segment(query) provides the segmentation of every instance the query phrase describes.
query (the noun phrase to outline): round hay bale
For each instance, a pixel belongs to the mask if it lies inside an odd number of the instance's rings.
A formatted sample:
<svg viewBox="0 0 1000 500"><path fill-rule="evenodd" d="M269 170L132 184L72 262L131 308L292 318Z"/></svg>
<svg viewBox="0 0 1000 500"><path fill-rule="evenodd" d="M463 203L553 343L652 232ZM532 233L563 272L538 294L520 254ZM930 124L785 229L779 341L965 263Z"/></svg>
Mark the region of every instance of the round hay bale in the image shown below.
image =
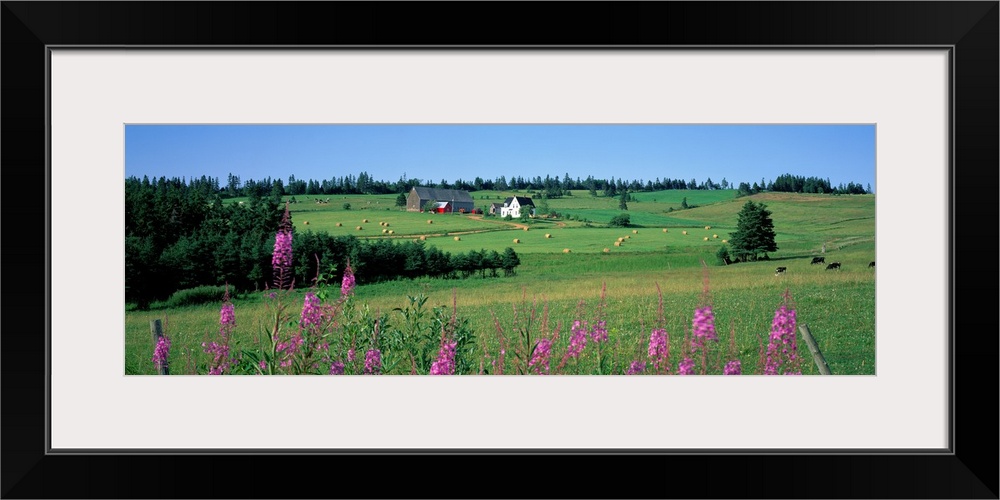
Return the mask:
<svg viewBox="0 0 1000 500"><path fill-rule="evenodd" d="M418 238L422 241L426 241L426 237L427 236L423 235Z"/></svg>
<svg viewBox="0 0 1000 500"><path fill-rule="evenodd" d="M309 225L309 221L304 221L304 225Z"/></svg>
<svg viewBox="0 0 1000 500"><path fill-rule="evenodd" d="M388 230L383 228L382 231L383 234L385 234L389 231Z"/></svg>
<svg viewBox="0 0 1000 500"><path fill-rule="evenodd" d="M387 222L385 222L384 225L384 227L388 227L391 225Z"/></svg>
<svg viewBox="0 0 1000 500"><path fill-rule="evenodd" d="M517 244L520 243L520 240L516 238L514 240L513 238L513 243Z"/></svg>
<svg viewBox="0 0 1000 500"><path fill-rule="evenodd" d="M546 235L545 233L545 238L551 238L551 234L547 233Z"/></svg>
<svg viewBox="0 0 1000 500"><path fill-rule="evenodd" d="M665 233L669 232L668 231L665 227L662 231Z"/></svg>
<svg viewBox="0 0 1000 500"><path fill-rule="evenodd" d="M571 250L569 248L565 248L563 251L563 253L571 253Z"/></svg>
<svg viewBox="0 0 1000 500"><path fill-rule="evenodd" d="M686 231L687 230L683 231L682 232L683 235L687 235L689 233Z"/></svg>
<svg viewBox="0 0 1000 500"><path fill-rule="evenodd" d="M338 223L340 222L336 223L336 227L342 227L342 223Z"/></svg>
<svg viewBox="0 0 1000 500"><path fill-rule="evenodd" d="M620 241L616 241L614 244L614 246L619 247L621 246L622 242Z"/></svg>
<svg viewBox="0 0 1000 500"><path fill-rule="evenodd" d="M708 241L709 239L708 237L704 237L703 239L704 241Z"/></svg>
<svg viewBox="0 0 1000 500"><path fill-rule="evenodd" d="M710 230L711 228L711 226L705 226L705 230Z"/></svg>
<svg viewBox="0 0 1000 500"><path fill-rule="evenodd" d="M728 240L724 239L723 238L722 243L728 243Z"/></svg>
<svg viewBox="0 0 1000 500"><path fill-rule="evenodd" d="M428 225L429 224L432 224L433 222L433 220L427 220Z"/></svg>
<svg viewBox="0 0 1000 500"><path fill-rule="evenodd" d="M364 228L361 226L357 226L356 228L357 230L361 230Z"/></svg>
<svg viewBox="0 0 1000 500"><path fill-rule="evenodd" d="M619 237L617 240L619 243L624 241L625 238L623 237Z"/></svg>
<svg viewBox="0 0 1000 500"><path fill-rule="evenodd" d="M388 234L394 234L394 230L388 230Z"/></svg>
<svg viewBox="0 0 1000 500"><path fill-rule="evenodd" d="M363 219L363 223L367 223L370 221L367 219Z"/></svg>
<svg viewBox="0 0 1000 500"><path fill-rule="evenodd" d="M632 232L633 234L637 234L638 232L638 230L633 230Z"/></svg>
<svg viewBox="0 0 1000 500"><path fill-rule="evenodd" d="M626 239L630 239L630 235L626 235L625 238Z"/></svg>
<svg viewBox="0 0 1000 500"><path fill-rule="evenodd" d="M713 234L713 239L718 239L718 235L717 234Z"/></svg>
<svg viewBox="0 0 1000 500"><path fill-rule="evenodd" d="M529 226L528 228L527 226L523 228L524 231L528 231L529 230Z"/></svg>
<svg viewBox="0 0 1000 500"><path fill-rule="evenodd" d="M456 236L454 237L454 241L460 241L460 237Z"/></svg>
<svg viewBox="0 0 1000 500"><path fill-rule="evenodd" d="M610 249L609 251L609 248L604 248L603 251L605 253L609 253Z"/></svg>

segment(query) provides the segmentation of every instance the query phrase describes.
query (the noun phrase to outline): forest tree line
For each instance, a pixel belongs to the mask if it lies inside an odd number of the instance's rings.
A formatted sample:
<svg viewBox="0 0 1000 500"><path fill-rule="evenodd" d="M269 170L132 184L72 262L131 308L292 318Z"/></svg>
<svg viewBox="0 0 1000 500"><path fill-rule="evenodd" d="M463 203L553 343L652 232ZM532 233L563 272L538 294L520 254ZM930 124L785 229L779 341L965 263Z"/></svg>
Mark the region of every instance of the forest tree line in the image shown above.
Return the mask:
<svg viewBox="0 0 1000 500"><path fill-rule="evenodd" d="M703 190L736 189L739 195L755 194L764 191L841 194L869 194L873 192L870 185L866 187L854 182L834 186L828 179L783 174L771 181L731 182L724 177L718 182L711 180L657 178L653 180L625 180L621 178L599 179L589 175L586 179L546 175L530 178L501 175L491 180L477 176L471 181L460 179L450 182L444 179L437 181L402 177L393 182L375 179L367 172L356 175L347 175L324 180L298 179L292 174L287 180L268 177L259 180L243 179L230 173L224 185L218 178L203 176L182 181L206 196L219 195L224 198L237 197L277 197L290 195L393 194L406 193L418 186L471 191L490 191L531 190L550 198L562 197L568 190L585 190L594 196L616 197L622 192L646 192L668 190Z"/></svg>

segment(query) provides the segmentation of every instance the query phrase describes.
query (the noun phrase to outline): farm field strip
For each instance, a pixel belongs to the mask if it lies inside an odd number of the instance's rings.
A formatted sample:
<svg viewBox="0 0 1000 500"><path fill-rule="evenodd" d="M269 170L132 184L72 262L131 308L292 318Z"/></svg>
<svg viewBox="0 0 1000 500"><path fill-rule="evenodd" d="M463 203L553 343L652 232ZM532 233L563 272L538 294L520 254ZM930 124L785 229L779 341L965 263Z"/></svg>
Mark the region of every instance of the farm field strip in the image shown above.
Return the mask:
<svg viewBox="0 0 1000 500"><path fill-rule="evenodd" d="M742 358L756 358L760 335L766 335L782 292L789 290L803 320L815 333L835 374L875 374L875 271L866 265L875 259L875 196L842 196L766 193L748 198L766 203L775 221L777 250L767 260L722 266L714 255L736 226L736 215L745 198L733 199L731 191L669 191L636 194L627 212L639 227L606 228L607 219L620 213L617 199L591 197L583 190L570 196L546 201L553 210L592 220L592 228L577 220L536 218L527 223L527 232L520 221L468 215L410 212L394 207L395 195L330 197L330 203L320 204L303 200L289 206L295 230L370 238L415 239L424 234L426 243L455 254L472 250L513 248L522 258L515 277L401 280L357 286L355 299L372 310L392 315L393 309L404 306L407 296L425 294L429 305L449 307L454 293L460 315L467 318L486 349L497 349L494 316L509 328L514 306L548 305L553 324L563 322L564 334L556 343L564 349L568 336L565 328L582 300L590 314L606 284L608 331L620 342L621 362L639 355L631 352L648 340L650 327L656 319L657 285L662 290L667 324L673 350L691 324L691 312L700 299L706 263L719 333L728 334L732 324ZM168 318L168 333L189 352L176 355L180 374L187 355L195 366L210 356L200 350L201 343L218 331L218 304L171 309L125 312L126 373L152 373L149 319ZM236 302L238 338L248 342L267 321L261 293L250 292ZM829 271L809 261L824 248L827 262L842 262L842 269ZM505 193L472 193L478 207L492 203ZM815 367L804 362L803 373L815 373ZM774 275L776 265L788 268L782 276ZM683 199L696 208L678 210Z"/></svg>

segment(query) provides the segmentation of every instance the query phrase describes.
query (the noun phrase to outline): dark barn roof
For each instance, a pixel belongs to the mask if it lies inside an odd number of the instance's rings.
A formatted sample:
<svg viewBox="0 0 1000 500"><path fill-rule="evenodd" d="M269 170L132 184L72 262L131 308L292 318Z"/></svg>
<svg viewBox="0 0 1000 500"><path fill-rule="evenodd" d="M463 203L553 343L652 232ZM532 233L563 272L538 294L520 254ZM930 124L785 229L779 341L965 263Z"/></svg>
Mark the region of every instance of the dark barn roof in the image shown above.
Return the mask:
<svg viewBox="0 0 1000 500"><path fill-rule="evenodd" d="M509 206L516 197L520 206L535 206L531 198L525 197L521 197L518 196L514 197L509 197L504 201L504 205Z"/></svg>
<svg viewBox="0 0 1000 500"><path fill-rule="evenodd" d="M449 189L444 189L421 187L414 187L413 189L419 198L423 200L449 201L473 203L475 202L469 193L465 191Z"/></svg>

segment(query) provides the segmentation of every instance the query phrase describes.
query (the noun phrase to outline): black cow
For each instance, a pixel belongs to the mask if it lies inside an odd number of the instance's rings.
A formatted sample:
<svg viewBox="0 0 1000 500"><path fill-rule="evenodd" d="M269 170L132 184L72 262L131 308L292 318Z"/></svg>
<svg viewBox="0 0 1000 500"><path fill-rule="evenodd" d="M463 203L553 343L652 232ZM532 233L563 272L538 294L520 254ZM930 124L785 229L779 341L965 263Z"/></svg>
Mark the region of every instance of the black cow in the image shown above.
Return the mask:
<svg viewBox="0 0 1000 500"><path fill-rule="evenodd" d="M871 261L868 266L870 268L874 268L875 266L875 261Z"/></svg>
<svg viewBox="0 0 1000 500"><path fill-rule="evenodd" d="M811 263L812 264L826 263L825 262L825 258L823 257L813 257Z"/></svg>
<svg viewBox="0 0 1000 500"><path fill-rule="evenodd" d="M839 262L835 262L831 263L826 266L826 270L835 269L840 269L841 265Z"/></svg>
<svg viewBox="0 0 1000 500"><path fill-rule="evenodd" d="M781 274L785 273L785 272L787 268L785 267L777 267L775 271L775 274L776 276Z"/></svg>

